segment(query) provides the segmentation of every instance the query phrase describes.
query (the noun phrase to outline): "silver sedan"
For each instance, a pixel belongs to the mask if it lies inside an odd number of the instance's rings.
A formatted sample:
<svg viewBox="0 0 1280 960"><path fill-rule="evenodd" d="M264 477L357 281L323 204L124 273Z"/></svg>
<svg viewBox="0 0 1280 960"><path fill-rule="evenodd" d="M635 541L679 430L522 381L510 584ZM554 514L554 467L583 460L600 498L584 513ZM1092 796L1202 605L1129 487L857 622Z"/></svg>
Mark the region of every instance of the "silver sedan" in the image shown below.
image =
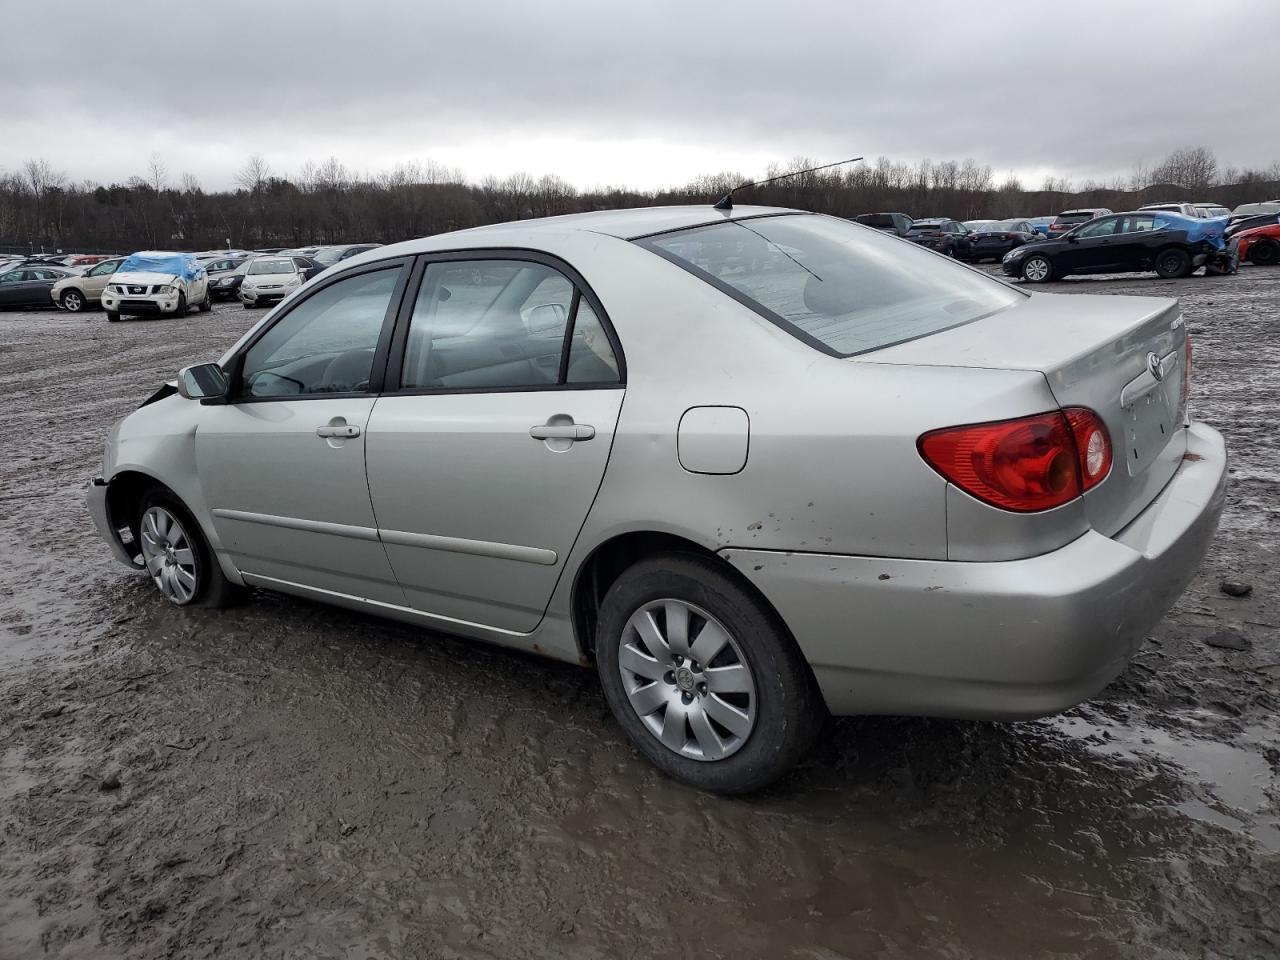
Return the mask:
<svg viewBox="0 0 1280 960"><path fill-rule="evenodd" d="M171 603L221 606L255 587L308 597L596 668L612 712L637 749L668 774L705 790L742 793L774 780L804 756L826 714L902 714L1009 719L1053 714L1090 697L1111 681L1198 568L1222 508L1227 459L1221 435L1188 416L1191 346L1176 300L1029 294L916 246L840 219L785 209L677 207L608 212L499 225L378 248L347 261L291 294L216 362L189 366L114 429L88 499L97 525L119 559L148 574Z"/></svg>

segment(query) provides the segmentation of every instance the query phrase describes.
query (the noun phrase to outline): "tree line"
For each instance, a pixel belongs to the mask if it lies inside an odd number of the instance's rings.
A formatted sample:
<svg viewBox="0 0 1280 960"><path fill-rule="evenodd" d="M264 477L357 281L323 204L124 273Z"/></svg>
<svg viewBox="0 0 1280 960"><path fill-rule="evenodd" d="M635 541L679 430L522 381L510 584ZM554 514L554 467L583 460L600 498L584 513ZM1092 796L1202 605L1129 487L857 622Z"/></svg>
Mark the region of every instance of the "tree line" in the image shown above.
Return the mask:
<svg viewBox="0 0 1280 960"><path fill-rule="evenodd" d="M516 174L470 182L461 171L429 161L405 163L373 175L358 175L335 158L305 165L293 176L275 172L261 156L251 157L236 175L234 190L206 191L190 173L172 178L161 157L153 155L146 171L122 184L75 183L45 159L31 159L15 171L0 171L0 248L40 250L96 250L248 248L365 241L385 243L496 222L614 208L679 203L710 203L749 178L734 171L699 177L678 188L645 192L623 187L580 190L556 175ZM1155 166L1137 165L1130 174L1107 182L1072 183L1065 178L1049 177L1036 189L1010 175L998 181L991 167L972 160L904 163L883 159L798 176L735 194L738 202L795 207L849 217L865 212L900 211L915 217L948 216L963 220L1049 215L1074 207L1127 208L1155 200L1212 200L1228 206L1280 197L1280 162L1261 170L1222 168L1208 147L1180 148ZM800 156L761 175L765 177L817 165Z"/></svg>

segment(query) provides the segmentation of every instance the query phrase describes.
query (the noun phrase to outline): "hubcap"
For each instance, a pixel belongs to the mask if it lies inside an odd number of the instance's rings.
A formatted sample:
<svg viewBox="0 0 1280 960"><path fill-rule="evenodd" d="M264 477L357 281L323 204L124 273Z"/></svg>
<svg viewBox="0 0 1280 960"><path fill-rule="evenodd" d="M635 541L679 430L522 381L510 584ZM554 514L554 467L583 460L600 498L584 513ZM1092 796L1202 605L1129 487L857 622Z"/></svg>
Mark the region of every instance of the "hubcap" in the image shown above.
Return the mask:
<svg viewBox="0 0 1280 960"><path fill-rule="evenodd" d="M195 556L190 542L181 524L175 516L163 507L155 506L147 510L141 521L141 549L148 572L162 594L175 604L186 604L194 597L197 584Z"/></svg>
<svg viewBox="0 0 1280 960"><path fill-rule="evenodd" d="M725 759L743 746L753 729L756 713L756 694L753 676L742 650L724 626L700 608L680 600L664 599L645 604L628 619L620 638L619 671L631 707L649 731L673 752L701 762Z"/></svg>

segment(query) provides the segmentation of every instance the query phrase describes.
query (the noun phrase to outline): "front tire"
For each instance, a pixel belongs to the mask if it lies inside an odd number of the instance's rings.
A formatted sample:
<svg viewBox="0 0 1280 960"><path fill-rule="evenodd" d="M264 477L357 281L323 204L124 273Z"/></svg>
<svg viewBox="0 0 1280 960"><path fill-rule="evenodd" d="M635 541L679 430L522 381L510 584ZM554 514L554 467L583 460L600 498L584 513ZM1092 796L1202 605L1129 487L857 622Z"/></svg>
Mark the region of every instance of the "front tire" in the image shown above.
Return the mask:
<svg viewBox="0 0 1280 960"><path fill-rule="evenodd" d="M186 318L188 311L188 309L186 297L184 293L180 293L178 298L177 307L174 316L181 318Z"/></svg>
<svg viewBox="0 0 1280 960"><path fill-rule="evenodd" d="M137 521L137 537L147 572L165 599L178 606L226 607L238 601L245 595L245 590L227 579L209 548L197 523L186 508L167 489L155 487L143 497Z"/></svg>
<svg viewBox="0 0 1280 960"><path fill-rule="evenodd" d="M1275 240L1263 238L1250 245L1248 260L1255 265L1264 266L1273 265L1280 261L1280 243Z"/></svg>
<svg viewBox="0 0 1280 960"><path fill-rule="evenodd" d="M765 605L714 561L693 555L669 554L641 561L624 572L607 592L600 610L596 649L597 665L606 701L631 742L662 772L698 789L726 795L758 790L782 776L807 754L825 717L825 708L806 662L785 628Z"/></svg>
<svg viewBox="0 0 1280 960"><path fill-rule="evenodd" d="M84 295L78 290L72 288L63 292L60 303L63 309L72 313L81 312L85 307L86 303Z"/></svg>
<svg viewBox="0 0 1280 960"><path fill-rule="evenodd" d="M118 311L106 310L106 317L109 322L117 322L121 320L121 315Z"/></svg>
<svg viewBox="0 0 1280 960"><path fill-rule="evenodd" d="M1171 247L1158 252L1155 263L1155 271L1161 279L1177 279L1191 274L1193 266L1191 258L1184 250L1175 247Z"/></svg>
<svg viewBox="0 0 1280 960"><path fill-rule="evenodd" d="M1053 278L1053 269L1051 261L1043 255L1032 255L1023 262L1021 270L1021 276L1024 281L1031 283L1045 283Z"/></svg>

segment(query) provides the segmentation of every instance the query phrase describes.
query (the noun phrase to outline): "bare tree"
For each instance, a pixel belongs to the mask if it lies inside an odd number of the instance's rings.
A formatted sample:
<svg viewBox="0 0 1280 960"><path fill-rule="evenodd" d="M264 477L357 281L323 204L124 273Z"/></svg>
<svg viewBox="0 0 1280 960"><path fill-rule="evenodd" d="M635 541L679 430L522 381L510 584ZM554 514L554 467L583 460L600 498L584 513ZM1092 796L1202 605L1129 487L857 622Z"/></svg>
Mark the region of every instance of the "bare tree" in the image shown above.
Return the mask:
<svg viewBox="0 0 1280 960"><path fill-rule="evenodd" d="M162 193L167 184L167 169L166 165L158 153L152 153L148 165L147 184L157 194Z"/></svg>
<svg viewBox="0 0 1280 960"><path fill-rule="evenodd" d="M254 154L249 159L244 166L235 176L236 183L246 191L252 194L257 194L263 189L270 176L270 167L262 155Z"/></svg>
<svg viewBox="0 0 1280 960"><path fill-rule="evenodd" d="M1212 185L1217 173L1217 160L1212 151L1204 146L1179 148L1171 153L1152 173L1152 182L1175 184L1191 190L1202 190Z"/></svg>

